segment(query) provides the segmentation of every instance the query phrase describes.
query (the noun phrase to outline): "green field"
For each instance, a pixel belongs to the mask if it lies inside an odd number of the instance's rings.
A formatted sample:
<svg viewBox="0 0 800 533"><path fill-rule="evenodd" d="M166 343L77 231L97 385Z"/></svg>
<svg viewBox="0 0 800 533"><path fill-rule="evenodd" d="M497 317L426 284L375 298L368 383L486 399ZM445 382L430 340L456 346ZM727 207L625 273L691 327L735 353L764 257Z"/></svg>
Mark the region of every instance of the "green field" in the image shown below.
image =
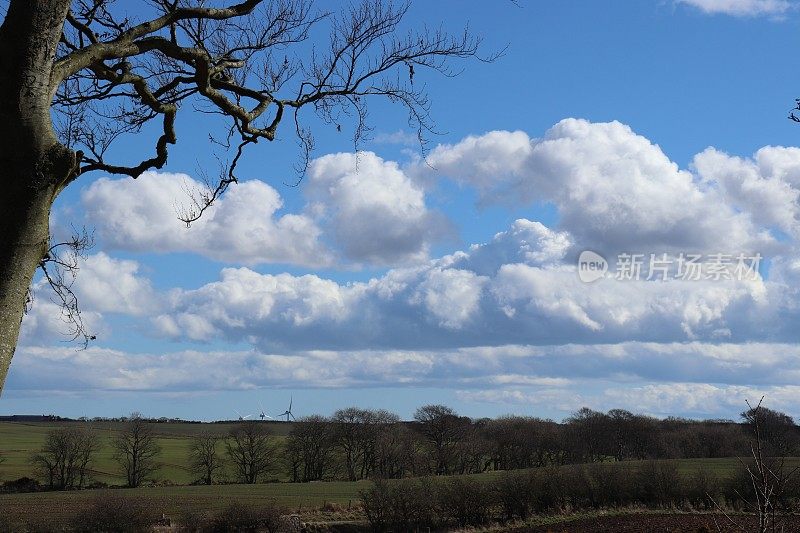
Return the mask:
<svg viewBox="0 0 800 533"><path fill-rule="evenodd" d="M159 459L162 465L157 474L157 485L185 485L192 482L192 477L187 469L190 437L200 432L213 432L225 436L234 424L226 423L202 424L178 423L161 423L152 425L163 451ZM82 422L60 422L36 423L0 422L0 452L7 459L0 467L0 482L16 479L25 476L33 477L33 469L30 463L31 454L40 448L48 431L66 424L82 425ZM112 485L123 485L124 481L113 458L112 440L123 424L115 422L101 422L90 424L101 435L102 447L93 464L93 476L95 480ZM695 459L676 460L682 473L689 473L702 468L726 477L741 466L737 458ZM279 422L264 422L279 443L283 441L292 425ZM276 469L273 475L274 481L286 481L286 472L277 458ZM637 461L627 461L621 464L623 468L637 466ZM490 477L497 474L490 472L480 475ZM358 491L354 489L348 493L348 498Z"/></svg>
<svg viewBox="0 0 800 533"><path fill-rule="evenodd" d="M65 520L95 500L112 494L144 500L148 506L173 516L186 509L207 514L220 509L235 501L252 506L272 501L304 516L312 515L326 504L333 504L345 518L351 515L349 509L359 507L360 491L369 486L369 482L326 482L296 483L276 482L256 485L170 486L188 484L192 479L186 468L189 437L201 431L212 431L224 434L230 430L232 424L153 424L162 448L161 461L163 465L158 474L158 485L127 490L122 488L65 492L48 492L0 495L0 512L10 517L24 518L43 514L55 521ZM0 450L8 460L0 466L0 481L33 475L29 460L31 453L40 447L48 431L65 423L4 423L0 424ZM92 424L102 437L103 446L95 461L93 475L97 480L113 485L121 485L123 481L114 462L111 441L122 426L118 423ZM688 459L674 460L682 474L689 475L700 470L716 473L723 480L742 467L738 458L715 459ZM278 423L267 423L276 439L283 441L290 425ZM286 479L285 469L277 457L274 479L281 481ZM614 464L619 468L634 470L642 461L626 461ZM472 477L487 481L495 479L501 472L486 472ZM800 458L789 459L789 466L800 466Z"/></svg>
<svg viewBox="0 0 800 533"><path fill-rule="evenodd" d="M22 423L17 422L0 422L0 452L7 460L0 465L0 482L16 479L24 476L33 477L33 470L30 464L30 456L40 449L49 431L67 424L80 426L86 424L79 422ZM162 465L157 476L159 483L187 484L192 482L192 477L187 470L187 460L191 435L206 431L226 435L233 425L224 423L202 424L159 423L152 425L162 449L161 455L159 459ZM95 458L92 469L92 476L97 481L113 485L120 485L125 482L113 458L112 440L122 427L121 423L108 422L90 423L101 437L102 448ZM282 442L289 430L290 424L278 422L264 422L276 439ZM276 480L282 480L285 476L281 470L275 473Z"/></svg>

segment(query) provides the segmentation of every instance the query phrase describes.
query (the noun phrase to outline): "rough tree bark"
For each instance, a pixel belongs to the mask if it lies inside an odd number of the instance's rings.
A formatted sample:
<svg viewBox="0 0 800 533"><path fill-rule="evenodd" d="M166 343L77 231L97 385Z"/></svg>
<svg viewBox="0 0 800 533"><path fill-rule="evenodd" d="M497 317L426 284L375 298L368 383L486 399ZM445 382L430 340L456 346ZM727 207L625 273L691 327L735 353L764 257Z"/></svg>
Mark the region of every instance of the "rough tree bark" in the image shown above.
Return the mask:
<svg viewBox="0 0 800 533"><path fill-rule="evenodd" d="M52 203L72 175L76 165L76 154L59 143L54 131L50 114L53 90L50 78L58 43L69 5L69 0L11 0L6 18L0 28L0 173L2 185L0 195L0 237L5 242L0 248L0 392L3 387L16 345L29 288L35 271L49 248L49 214Z"/></svg>

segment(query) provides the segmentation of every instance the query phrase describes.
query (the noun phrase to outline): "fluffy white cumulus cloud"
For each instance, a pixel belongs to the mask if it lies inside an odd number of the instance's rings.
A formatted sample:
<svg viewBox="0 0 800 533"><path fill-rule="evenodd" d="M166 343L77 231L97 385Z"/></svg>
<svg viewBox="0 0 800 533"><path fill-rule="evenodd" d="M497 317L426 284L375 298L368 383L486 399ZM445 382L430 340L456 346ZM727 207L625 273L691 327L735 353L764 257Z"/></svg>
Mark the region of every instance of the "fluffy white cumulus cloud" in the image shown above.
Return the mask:
<svg viewBox="0 0 800 533"><path fill-rule="evenodd" d="M169 295L171 308L169 313L159 315L154 321L157 328L163 335L184 337L194 340L207 340L226 331L246 336L259 336L259 331L268 324L273 327L290 331L321 323L338 323L346 320L354 309L349 304L352 297L349 291L334 282L311 275L297 277L288 274L272 275L262 275L246 268L222 270L220 280L206 285L196 290L176 290Z"/></svg>
<svg viewBox="0 0 800 533"><path fill-rule="evenodd" d="M770 146L759 149L752 158L743 158L729 155L710 147L694 157L693 164L704 183L719 190L727 204L748 214L758 224L769 227L774 227L788 234L796 240L800 235L800 206L797 202L800 198L800 148L774 147Z"/></svg>
<svg viewBox="0 0 800 533"><path fill-rule="evenodd" d="M216 338L249 342L262 349L417 349L517 343L540 344L646 341L728 340L735 335L784 338L790 330L768 331L762 326L772 319L774 304L787 294L784 285L773 287L759 278L746 280L625 282L607 278L591 284L580 282L575 265L558 259L569 244L568 236L527 220L517 220L509 231L499 233L488 243L411 268L394 269L367 282L343 284L314 275L297 276L261 274L246 268L224 270L220 280L195 289L172 292L169 308L156 321L161 334L178 339L209 340ZM501 259L491 261L493 249ZM788 309L793 298L787 299L784 307Z"/></svg>
<svg viewBox="0 0 800 533"><path fill-rule="evenodd" d="M429 271L419 285L412 299L412 303L421 303L440 326L450 329L460 329L477 315L483 287L488 279L469 271L454 269L443 269L437 268Z"/></svg>
<svg viewBox="0 0 800 533"><path fill-rule="evenodd" d="M426 259L431 242L442 237L448 228L445 219L427 208L423 189L404 173L396 162L383 160L372 152L359 152L358 154L344 153L327 155L314 160L310 166L304 192L312 204L307 208L316 215L326 227L346 258L354 261L378 264L390 264Z"/></svg>
<svg viewBox="0 0 800 533"><path fill-rule="evenodd" d="M34 387L33 376L46 365L74 375L81 388L163 390L245 389L289 382L315 387L392 386L449 386L464 399L519 405L545 401L567 412L585 405L701 414L740 408L742 397L764 392L787 404L799 377L800 261L799 247L800 148L765 147L750 157L736 157L710 148L697 155L689 169L681 169L655 144L619 122L597 124L567 118L536 139L523 132L491 132L432 150L429 169L415 162L404 167L370 153L328 155L313 161L305 182L303 214L282 214L279 194L262 182L245 182L231 190L189 233L175 219L174 197L182 197L187 178L148 173L141 182L102 179L85 190L83 204L100 225L103 240L120 248L194 252L222 260L250 264L276 262L346 266L346 262L391 266L367 281L349 282L319 274L262 273L247 267L222 269L218 279L194 287L156 292L137 263L100 254L87 259L75 288L86 303L89 318L102 326L104 314L126 314L143 330L171 340L192 342L192 347L229 342L252 347L243 351L178 350L165 354L135 354L97 348L79 355L43 349L59 325L44 315L54 307L44 298L26 320L22 362L13 386ZM613 260L617 252L670 253L762 252L771 259L763 277L736 281L616 281L611 275L589 284L579 281L576 253L588 247ZM444 225L427 203L423 183L437 176L475 189L484 202L516 203L525 208L544 201L558 209L553 225L522 217L484 241L432 260L428 251Z"/></svg>
<svg viewBox="0 0 800 533"><path fill-rule="evenodd" d="M185 175L147 172L135 180L130 178L115 179L101 178L91 184L82 194L82 203L90 220L95 224L104 244L113 249L165 252L193 252L219 261L249 264L266 263L288 263L304 265L325 265L331 262L330 253L319 242L320 230L313 219L303 214L278 214L283 202L276 190L261 181L254 180L242 182L232 188L189 229L177 219L181 206L189 202L192 191L203 190L204 185Z"/></svg>
<svg viewBox="0 0 800 533"><path fill-rule="evenodd" d="M609 253L637 250L653 251L692 250L708 250L723 242L736 251L762 250L774 244L774 239L755 225L749 215L741 213L722 200L716 190L707 188L687 170L682 170L664 154L658 146L620 122L594 123L578 119L565 119L549 129L541 139L532 139L522 132L491 132L479 137L469 137L454 145L442 145L432 151L428 162L441 175L476 188L485 202L503 201L525 205L538 201L550 202L557 207L560 219L559 226L573 237L577 245ZM431 172L417 166L416 172Z"/></svg>
<svg viewBox="0 0 800 533"><path fill-rule="evenodd" d="M691 6L709 14L724 14L736 16L780 16L784 15L792 9L796 8L796 4L788 0L678 0L679 3Z"/></svg>
<svg viewBox="0 0 800 533"><path fill-rule="evenodd" d="M136 261L116 259L103 252L99 252L80 261L78 266L79 270L73 290L79 295L81 304L102 313L113 312L134 315L142 315L152 312L160 307L162 296L155 291L150 282L140 271L140 265Z"/></svg>

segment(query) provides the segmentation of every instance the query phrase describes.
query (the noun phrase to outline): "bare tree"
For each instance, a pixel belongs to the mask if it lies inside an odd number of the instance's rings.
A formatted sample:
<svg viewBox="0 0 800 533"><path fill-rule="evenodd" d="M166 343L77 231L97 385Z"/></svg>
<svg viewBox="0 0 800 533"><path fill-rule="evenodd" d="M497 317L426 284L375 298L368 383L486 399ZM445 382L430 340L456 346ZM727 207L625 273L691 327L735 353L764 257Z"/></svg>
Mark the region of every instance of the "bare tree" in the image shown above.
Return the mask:
<svg viewBox="0 0 800 533"><path fill-rule="evenodd" d="M408 109L410 122L422 133L432 128L421 72L426 69L450 75L449 64L453 58L477 57L479 41L466 33L453 36L441 31L404 31L402 25L409 5L377 0L364 0L335 14L316 10L310 0L243 0L216 8L223 1L187 0L153 0L137 3L141 10L132 15L110 0L10 0L0 30L0 123L3 129L0 158L5 178L0 205L0 388L4 382L15 349L32 279L51 249L49 215L54 199L81 175L95 171L135 177L166 165L169 146L177 142L176 116L187 108L220 116L227 124L212 138L225 153L219 177L197 193L180 218L190 225L237 179L235 169L246 148L279 138L285 117L291 117L290 134L301 143L299 173L304 173L315 140L300 111L309 108L325 123L340 130L343 123L352 125L354 144L358 144L367 131L367 102L373 97L383 97ZM153 151L132 162L110 161L111 148L127 136L151 131L150 124L158 128Z"/></svg>
<svg viewBox="0 0 800 533"><path fill-rule="evenodd" d="M157 441L156 436L148 422L138 413L132 413L122 429L113 442L115 453L114 457L125 475L127 486L136 488L147 480L156 472L160 465L156 460L162 449Z"/></svg>
<svg viewBox="0 0 800 533"><path fill-rule="evenodd" d="M768 409L762 405L764 397L753 407L746 399L748 410L740 414L752 432L749 461L739 458L747 480L747 490L737 493L749 510L755 513L758 521L757 532L761 533L785 531L794 515L789 510L785 500L788 484L797 473L798 467L787 468L785 455L771 456L768 452L770 444L765 438L780 435L778 442L783 443L788 426L794 429L794 424L791 418L784 414ZM736 522L709 494L708 496L714 506L731 526L744 531ZM772 450L778 452L786 448L778 446ZM717 522L717 529L722 531L722 527Z"/></svg>
<svg viewBox="0 0 800 533"><path fill-rule="evenodd" d="M299 419L292 427L286 445L289 455L292 459L292 471L293 481L300 481L304 482L322 480L333 470L334 427L332 423L324 417L316 415Z"/></svg>
<svg viewBox="0 0 800 533"><path fill-rule="evenodd" d="M96 433L89 428L65 427L49 431L41 450L32 456L31 461L41 476L45 478L49 488L60 490L82 488L88 479L88 470L94 456L101 446Z"/></svg>
<svg viewBox="0 0 800 533"><path fill-rule="evenodd" d="M460 417L453 409L443 405L426 405L417 409L414 416L420 432L432 447L433 463L431 470L437 475L450 474L454 471L455 450L458 444L463 438L470 424L469 419Z"/></svg>
<svg viewBox="0 0 800 533"><path fill-rule="evenodd" d="M221 439L219 435L208 432L204 432L192 437L190 447L189 456L191 472L198 476L204 484L211 485L217 475L224 466L223 460L219 451L219 443Z"/></svg>
<svg viewBox="0 0 800 533"><path fill-rule="evenodd" d="M225 442L227 454L234 466L238 477L242 483L255 484L272 468L275 455L275 448L271 440L267 427L262 423L255 421L244 421L232 428Z"/></svg>
<svg viewBox="0 0 800 533"><path fill-rule="evenodd" d="M375 462L375 449L379 433L389 425L399 422L399 418L396 414L381 410L360 409L355 407L337 410L332 417L333 428L333 438L336 445L343 457L348 480L353 481L367 478L371 475Z"/></svg>

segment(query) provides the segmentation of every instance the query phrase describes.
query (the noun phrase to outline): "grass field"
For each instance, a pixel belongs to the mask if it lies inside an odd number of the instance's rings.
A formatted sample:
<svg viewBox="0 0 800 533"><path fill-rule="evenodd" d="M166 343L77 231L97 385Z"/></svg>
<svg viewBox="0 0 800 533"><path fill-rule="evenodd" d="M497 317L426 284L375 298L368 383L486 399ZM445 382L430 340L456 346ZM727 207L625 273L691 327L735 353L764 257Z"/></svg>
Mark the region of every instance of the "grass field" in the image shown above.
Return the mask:
<svg viewBox="0 0 800 533"><path fill-rule="evenodd" d="M318 513L319 509L327 504L335 504L336 516L363 518L357 510L360 503L360 492L371 485L368 481L352 482L272 483L252 485L174 486L145 487L136 489L108 489L65 492L47 492L0 495L0 512L14 519L28 520L32 517L47 516L49 523L64 523L78 511L88 506L97 499L112 495L134 498L146 502L147 506L174 517L179 516L185 510L207 514L220 510L235 501L250 506L274 502L307 518L322 517L322 521L331 517L330 513ZM722 478L728 477L741 467L737 458L722 458L718 459L694 459L674 460L682 474L688 475L701 469L714 472ZM470 476L488 482L503 474L499 472L489 472ZM627 461L622 463L615 463L616 467L634 470L642 461ZM790 465L800 465L800 457L790 460ZM353 506L353 514L348 511Z"/></svg>
<svg viewBox="0 0 800 533"><path fill-rule="evenodd" d="M162 451L159 459L162 465L157 476L160 484L186 485L192 482L192 477L187 469L190 437L200 432L208 431L222 435L227 434L233 424L223 423L208 424L164 423L152 426L157 435ZM66 424L83 424L78 422L21 423L17 422L0 422L0 452L7 460L0 465L0 482L19 478L25 476L33 477L33 470L30 464L30 455L41 447L48 431ZM98 481L112 485L122 485L124 481L113 458L112 440L121 428L121 423L111 422L99 422L91 425L101 435L102 447L93 464L93 477ZM682 473L689 473L702 468L726 477L741 466L737 458L695 459L676 460ZM264 422L279 442L285 438L291 426L280 422ZM274 481L287 481L286 473L280 468L274 472ZM636 460L622 463L623 468L637 466ZM490 472L480 475L490 477L495 474ZM800 465L800 459L792 464Z"/></svg>
<svg viewBox="0 0 800 533"><path fill-rule="evenodd" d="M49 431L67 424L74 425L84 425L80 422L24 423L16 422L0 422L0 452L7 460L0 465L0 482L19 478L24 476L33 477L30 456L41 447ZM159 481L177 484L189 484L193 478L187 470L187 460L191 436L206 431L223 435L228 433L233 424L220 423L202 424L159 423L152 425L162 450L159 460L163 464L158 473ZM124 484L124 480L113 458L112 439L119 433L122 423L102 422L90 424L101 436L102 446L93 463L92 475L95 480L112 485ZM282 441L289 430L289 424L278 422L264 422L278 441ZM283 473L276 473L276 479L283 480Z"/></svg>
<svg viewBox="0 0 800 533"><path fill-rule="evenodd" d="M186 468L189 438L204 429L222 434L229 432L231 424L157 424L153 426L162 447L161 461L163 466L159 472L161 486L145 487L137 489L111 489L0 495L0 512L12 517L27 517L44 513L56 521L66 519L95 500L112 494L144 500L152 508L168 514L184 509L208 513L221 509L233 501L256 505L260 502L276 502L303 515L307 515L325 504L335 504L345 511L352 506L358 506L360 491L369 486L369 482L320 482L299 484L282 482L253 485L175 486L164 486L170 484L188 484L192 479ZM0 426L0 450L8 460L0 466L0 481L33 475L29 460L31 453L40 447L48 431L62 423L32 423L2 422ZM120 484L124 481L117 471L110 442L120 429L120 423L93 424L103 439L103 446L95 462L93 475L97 480L112 484ZM674 460L680 472L689 475L699 470L711 471L723 479L730 476L742 466L737 458L689 459ZM276 439L283 440L289 428L287 424L268 423ZM472 476L489 482L499 476L501 472L488 472ZM615 464L619 468L635 470L641 461L627 461ZM789 459L789 466L800 466L800 458ZM285 472L277 471L274 477L280 481L285 480Z"/></svg>

